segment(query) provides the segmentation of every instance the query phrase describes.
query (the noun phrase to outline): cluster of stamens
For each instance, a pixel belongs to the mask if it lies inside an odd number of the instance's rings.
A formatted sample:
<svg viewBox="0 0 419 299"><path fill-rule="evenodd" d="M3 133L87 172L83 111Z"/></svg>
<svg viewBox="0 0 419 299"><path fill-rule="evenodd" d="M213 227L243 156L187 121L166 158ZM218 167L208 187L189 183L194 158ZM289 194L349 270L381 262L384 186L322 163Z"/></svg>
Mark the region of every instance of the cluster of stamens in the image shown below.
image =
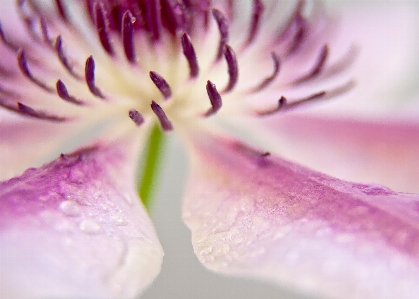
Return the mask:
<svg viewBox="0 0 419 299"><path fill-rule="evenodd" d="M351 80L330 90L321 89L302 97L289 100L280 92L285 88L297 88L318 78L324 73L330 50L326 43L320 46L309 69L287 82L278 80L284 62L299 56L308 42L312 24L304 17L305 1L298 1L289 18L281 25L267 45L259 44L258 37L264 29L263 25L266 9L261 0L253 0L246 30L237 46L231 45L231 24L235 22L241 4L237 1L210 1L128 0L100 1L88 0L81 5L89 26L85 31L93 33L101 48L98 59L93 48L62 0L54 0L55 8L46 8L33 1L18 0L16 5L19 18L30 38L29 44L18 40L0 26L0 38L2 45L10 55L15 55L17 63L12 67L0 59L0 106L24 116L55 122L62 122L76 117L62 116L35 107L44 94L55 96L76 107L86 109L95 105L95 97L105 104L115 103L119 96L132 99L123 109L136 126L141 126L149 119L157 117L164 131L172 131L173 125L165 107L168 102L181 101L178 91L188 85L192 94L197 90L205 90L210 103L198 104L193 116L208 117L217 113L225 103L226 96L231 104L244 95L251 99L265 92L276 95L275 104L263 109L252 110L250 114L260 117L291 109L314 100L323 99L345 92L353 85ZM162 46L175 59L182 58L187 65L188 73L186 81L172 85L165 74L150 68L150 63L141 57L145 50L155 53L158 61ZM116 69L120 68L124 75L113 80L131 79L136 72L148 78L148 82L140 81L128 95L121 87L122 93L108 92L106 85L98 83L95 60L102 64L112 63ZM273 69L260 77L257 73L252 82L246 81L239 87L240 57L251 51L267 51ZM213 57L200 57L195 44L215 37L214 30L218 34ZM68 45L81 43L84 56L84 75L80 62L71 57L64 47L64 35L69 36ZM135 99L135 91L150 83L157 89L159 96L150 91L154 97L139 95ZM218 80L217 70L226 66L227 80L223 88L218 88L211 76ZM346 67L350 61L349 55L328 68L340 71ZM39 89L35 95L27 94L21 84L35 86ZM90 95L76 96L72 93L80 90L80 82L87 88ZM55 86L46 81L39 73L55 78ZM210 61L203 70L201 64L202 60ZM49 65L49 58L53 58L58 65ZM258 64L246 58L248 65ZM22 103L26 98L33 99L26 103ZM138 108L135 103L141 101L142 105ZM32 68L41 70L37 75ZM121 63L121 55L126 62ZM164 61L169 65L173 61ZM115 75L109 72L109 78ZM148 107L143 105L148 100Z"/></svg>

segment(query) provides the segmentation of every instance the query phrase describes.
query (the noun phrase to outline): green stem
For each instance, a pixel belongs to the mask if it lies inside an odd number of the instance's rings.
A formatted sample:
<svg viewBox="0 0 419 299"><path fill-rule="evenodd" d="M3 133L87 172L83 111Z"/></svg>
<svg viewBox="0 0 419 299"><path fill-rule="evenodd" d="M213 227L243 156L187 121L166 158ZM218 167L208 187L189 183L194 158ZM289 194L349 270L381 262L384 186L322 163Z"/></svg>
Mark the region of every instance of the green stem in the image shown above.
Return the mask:
<svg viewBox="0 0 419 299"><path fill-rule="evenodd" d="M143 168L142 175L138 183L138 191L141 199L147 209L150 210L151 202L153 196L155 191L156 182L157 178L162 155L161 155L164 142L164 136L161 129L157 125L153 127L145 152L145 159L143 164Z"/></svg>

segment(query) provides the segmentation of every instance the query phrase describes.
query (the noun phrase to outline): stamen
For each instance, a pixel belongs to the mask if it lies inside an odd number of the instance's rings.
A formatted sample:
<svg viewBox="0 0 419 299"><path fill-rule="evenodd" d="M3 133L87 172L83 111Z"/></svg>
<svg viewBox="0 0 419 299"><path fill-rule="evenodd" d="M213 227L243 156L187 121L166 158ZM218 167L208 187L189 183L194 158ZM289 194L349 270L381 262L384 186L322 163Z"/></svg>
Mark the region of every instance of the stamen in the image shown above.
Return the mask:
<svg viewBox="0 0 419 299"><path fill-rule="evenodd" d="M244 46L246 47L251 44L256 36L260 26L261 16L264 10L264 6L260 0L254 0L253 3L252 19L251 22L249 34Z"/></svg>
<svg viewBox="0 0 419 299"><path fill-rule="evenodd" d="M318 75L323 69L329 53L329 49L327 45L324 45L321 49L314 66L308 73L295 81L294 84L299 84L311 79Z"/></svg>
<svg viewBox="0 0 419 299"><path fill-rule="evenodd" d="M218 92L215 84L208 80L207 83L206 88L208 96L210 100L212 106L203 116L208 117L216 113L222 106L222 100L221 96Z"/></svg>
<svg viewBox="0 0 419 299"><path fill-rule="evenodd" d="M126 11L123 16L122 21L122 37L124 50L126 57L129 62L134 63L136 60L133 37L133 23L135 22L135 18L132 15L130 11Z"/></svg>
<svg viewBox="0 0 419 299"><path fill-rule="evenodd" d="M150 32L153 40L156 41L160 39L160 29L161 25L160 24L159 11L160 13L159 1L155 0L151 0L146 2L147 23L149 32Z"/></svg>
<svg viewBox="0 0 419 299"><path fill-rule="evenodd" d="M101 98L105 98L104 97L101 91L96 87L95 82L95 73L94 75L95 68L95 64L94 60L92 56L91 56L86 60L85 67L85 79L90 91L96 96Z"/></svg>
<svg viewBox="0 0 419 299"><path fill-rule="evenodd" d="M233 49L228 45L226 45L224 56L228 65L229 80L228 84L224 90L223 89L222 93L226 93L232 90L235 86L238 80L239 71L238 69L238 65L235 53Z"/></svg>
<svg viewBox="0 0 419 299"><path fill-rule="evenodd" d="M186 58L188 62L190 71L190 78L194 78L198 76L199 72L199 69L197 57L189 36L187 33L183 33L181 40L184 55Z"/></svg>
<svg viewBox="0 0 419 299"><path fill-rule="evenodd" d="M128 114L131 120L138 126L142 125L144 122L144 118L137 110L133 109L131 109Z"/></svg>
<svg viewBox="0 0 419 299"><path fill-rule="evenodd" d="M56 7L58 12L62 19L66 22L68 22L68 17L64 7L61 0L55 0Z"/></svg>
<svg viewBox="0 0 419 299"><path fill-rule="evenodd" d="M215 19L219 28L220 38L217 55L216 57L216 61L220 60L224 52L224 50L229 38L229 34L228 21L220 11L216 9L213 9L212 12Z"/></svg>
<svg viewBox="0 0 419 299"><path fill-rule="evenodd" d="M56 91L52 88L46 85L45 83L38 79L33 76L28 67L27 60L24 51L20 49L17 54L17 59L18 65L22 73L31 81L35 84L43 89L48 92L52 93Z"/></svg>
<svg viewBox="0 0 419 299"><path fill-rule="evenodd" d="M278 101L277 107L273 109L265 111L257 112L257 115L262 117L264 116L268 116L274 114L283 108L287 103L286 97L282 96L281 97Z"/></svg>
<svg viewBox="0 0 419 299"><path fill-rule="evenodd" d="M302 44L307 32L306 21L298 14L295 21L297 24L298 29L293 37L290 45L287 51L286 52L286 56L289 56L298 50Z"/></svg>
<svg viewBox="0 0 419 299"><path fill-rule="evenodd" d="M102 4L98 2L95 2L94 6L96 25L97 30L100 41L103 47L108 54L113 55L114 51L111 45L109 34L108 21L106 18L105 12L104 8Z"/></svg>
<svg viewBox="0 0 419 299"><path fill-rule="evenodd" d="M171 89L169 85L165 79L160 75L155 72L151 71L150 72L149 74L151 79L156 86L160 91L164 97L165 100L169 99L171 97L172 93Z"/></svg>
<svg viewBox="0 0 419 299"><path fill-rule="evenodd" d="M161 1L161 17L163 24L168 30L171 34L176 35L177 32L181 30L183 31L187 30L186 25L187 22L186 17L186 10L183 1L179 0L171 1Z"/></svg>
<svg viewBox="0 0 419 299"><path fill-rule="evenodd" d="M59 59L61 63L68 72L75 78L82 81L83 77L75 72L72 65L70 63L68 58L65 54L63 48L63 43L61 35L57 37L57 38L54 46Z"/></svg>
<svg viewBox="0 0 419 299"><path fill-rule="evenodd" d="M47 114L47 113L41 111L37 111L30 107L19 102L18 103L17 112L23 115L28 116L35 118L57 122L62 122L66 120L66 118Z"/></svg>
<svg viewBox="0 0 419 299"><path fill-rule="evenodd" d="M49 36L47 24L44 18L42 17L41 16L39 23L40 21L40 27L41 29L44 42L50 46L52 45L52 44L51 40Z"/></svg>
<svg viewBox="0 0 419 299"><path fill-rule="evenodd" d="M270 152L257 150L250 146L242 143L237 142L236 144L235 142L235 147L241 152L253 161L259 167L267 167L270 161L269 160Z"/></svg>
<svg viewBox="0 0 419 299"><path fill-rule="evenodd" d="M253 91L250 92L257 92L265 88L278 76L280 69L280 64L281 62L279 56L274 52L272 52L271 55L273 61L274 67L274 69L272 75L264 79L258 86L251 90Z"/></svg>
<svg viewBox="0 0 419 299"><path fill-rule="evenodd" d="M81 101L69 95L68 91L64 83L60 80L58 80L56 84L56 87L57 93L61 99L76 105L82 105L85 104Z"/></svg>
<svg viewBox="0 0 419 299"><path fill-rule="evenodd" d="M154 101L152 101L151 106L152 109L155 114L158 118L160 122L162 129L167 132L173 130L173 127L162 108Z"/></svg>

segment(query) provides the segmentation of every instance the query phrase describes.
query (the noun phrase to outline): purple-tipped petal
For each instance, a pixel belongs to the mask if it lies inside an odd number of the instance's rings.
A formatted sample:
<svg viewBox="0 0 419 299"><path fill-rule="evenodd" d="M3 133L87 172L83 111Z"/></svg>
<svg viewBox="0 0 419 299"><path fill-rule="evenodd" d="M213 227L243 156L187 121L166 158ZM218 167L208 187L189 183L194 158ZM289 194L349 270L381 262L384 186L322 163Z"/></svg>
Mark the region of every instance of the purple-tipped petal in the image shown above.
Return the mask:
<svg viewBox="0 0 419 299"><path fill-rule="evenodd" d="M184 220L192 232L192 240L195 252L202 263L210 269L225 274L265 279L296 290L323 298L418 298L419 291L419 195L398 193L380 186L350 183L333 178L256 150L235 141L207 136L195 136L192 142L192 170L185 199L183 214Z"/></svg>
<svg viewBox="0 0 419 299"><path fill-rule="evenodd" d="M131 144L127 142L111 145L99 145L93 148L83 149L69 155L64 155L52 162L37 169L29 169L23 175L0 184L0 297L9 299L20 298L134 298L151 283L160 270L163 253L152 224L138 198L135 191L134 174L136 156Z"/></svg>

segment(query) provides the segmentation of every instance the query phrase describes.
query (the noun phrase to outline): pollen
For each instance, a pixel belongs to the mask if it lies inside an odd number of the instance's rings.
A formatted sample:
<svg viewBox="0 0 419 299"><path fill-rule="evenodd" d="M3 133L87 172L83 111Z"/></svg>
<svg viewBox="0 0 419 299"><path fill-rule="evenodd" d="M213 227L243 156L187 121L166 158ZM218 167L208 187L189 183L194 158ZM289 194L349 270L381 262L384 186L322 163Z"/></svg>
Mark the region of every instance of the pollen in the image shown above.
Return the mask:
<svg viewBox="0 0 419 299"><path fill-rule="evenodd" d="M353 47L345 53L334 53L330 43L335 33L321 4L315 3L309 7L304 1L289 3L267 0L231 1L103 0L72 1L56 0L51 6L39 1L22 0L16 2L15 13L21 24L16 31L6 22L0 24L0 51L4 54L0 61L0 106L21 116L52 122L84 121L94 119L98 122L113 119L126 121L125 128L140 128L148 124L157 123L167 132L190 123L238 115L258 118L288 111L316 101L333 98L352 89L353 80L344 73L357 53Z"/></svg>

